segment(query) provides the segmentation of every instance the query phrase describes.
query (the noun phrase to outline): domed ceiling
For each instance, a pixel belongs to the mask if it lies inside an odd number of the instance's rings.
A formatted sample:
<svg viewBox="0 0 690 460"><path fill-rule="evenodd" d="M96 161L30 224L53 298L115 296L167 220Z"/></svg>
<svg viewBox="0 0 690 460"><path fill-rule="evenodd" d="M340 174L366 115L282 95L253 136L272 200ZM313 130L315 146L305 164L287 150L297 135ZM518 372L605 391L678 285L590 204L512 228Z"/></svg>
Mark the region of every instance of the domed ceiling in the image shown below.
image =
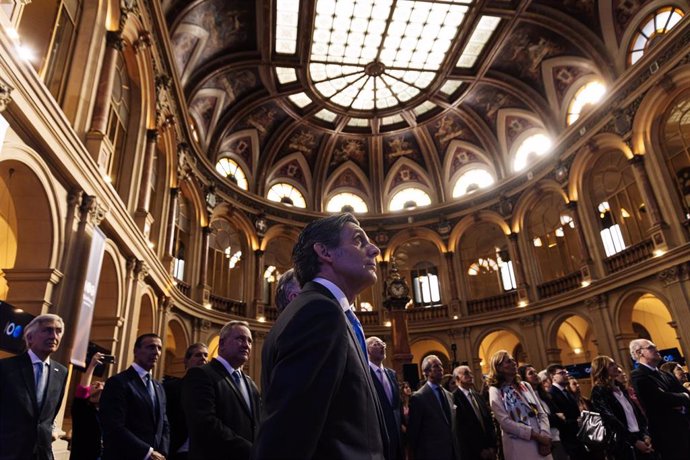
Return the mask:
<svg viewBox="0 0 690 460"><path fill-rule="evenodd" d="M631 40L628 26L634 17L645 14L650 2L615 0L609 3L590 0L489 1L457 0L435 1L401 0L208 0L163 2L176 68L185 95L198 148L227 180L263 198L276 183L284 188L276 196L286 204L325 212L330 199L340 193L351 193L335 205L363 203L370 214L388 213L393 200L402 208L424 205L419 196L426 194L431 204L462 200L462 195L527 172L525 160L547 152L568 129L568 114L577 91L593 81L609 87L626 69ZM424 194L396 197L397 193L412 188ZM455 190L459 178L472 169L475 173ZM520 148L527 138L533 143L524 153Z"/></svg>

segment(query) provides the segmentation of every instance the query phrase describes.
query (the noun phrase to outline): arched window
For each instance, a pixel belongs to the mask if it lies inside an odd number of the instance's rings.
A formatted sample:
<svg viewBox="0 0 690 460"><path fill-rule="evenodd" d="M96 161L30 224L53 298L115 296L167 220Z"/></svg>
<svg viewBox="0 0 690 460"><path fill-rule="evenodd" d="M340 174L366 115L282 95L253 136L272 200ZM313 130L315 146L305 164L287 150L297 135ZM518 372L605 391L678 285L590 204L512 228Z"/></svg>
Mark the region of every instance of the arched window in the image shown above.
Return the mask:
<svg viewBox="0 0 690 460"><path fill-rule="evenodd" d="M416 264L411 271L411 275L413 283L414 302L416 306L436 306L441 304L440 286L437 267L429 262L425 261Z"/></svg>
<svg viewBox="0 0 690 460"><path fill-rule="evenodd" d="M466 275L466 279L470 299L477 299L495 296L516 288L516 280L512 262L509 254L507 237L503 231L497 224L486 222L481 222L472 226L461 238L459 251L462 257L462 270Z"/></svg>
<svg viewBox="0 0 690 460"><path fill-rule="evenodd" d="M479 189L488 187L494 184L495 180L492 174L484 168L473 168L462 174L457 180L453 190L452 198L457 198L474 192Z"/></svg>
<svg viewBox="0 0 690 460"><path fill-rule="evenodd" d="M221 297L238 300L242 300L242 287L243 283L241 262L243 253L239 233L226 220L218 219L210 224L213 231L209 236L208 273L207 282L211 288L213 294Z"/></svg>
<svg viewBox="0 0 690 460"><path fill-rule="evenodd" d="M122 52L118 52L112 93L111 94L107 128L107 135L110 142L111 150L111 157L108 170L110 179L117 185L125 157L125 148L131 103L131 85L124 57Z"/></svg>
<svg viewBox="0 0 690 460"><path fill-rule="evenodd" d="M216 171L244 190L248 190L248 183L244 172L237 162L229 158L221 158L216 164Z"/></svg>
<svg viewBox="0 0 690 460"><path fill-rule="evenodd" d="M578 267L579 257L579 242L571 209L567 209L564 198L555 192L542 195L526 217L525 226L531 246L536 268L539 272L541 283L564 277L576 271Z"/></svg>
<svg viewBox="0 0 690 460"><path fill-rule="evenodd" d="M591 201L594 205L600 232L607 258L608 257L644 240L651 225L650 219L637 182L633 173L632 166L626 156L621 151L610 151L599 154L588 174L587 188L591 191L592 197Z"/></svg>
<svg viewBox="0 0 690 460"><path fill-rule="evenodd" d="M183 281L187 281L185 278L185 263L188 257L187 251L189 247L189 243L191 230L191 220L190 216L191 208L185 197L181 195L178 201L178 207L177 218L175 224L175 235L173 261L173 277L178 280Z"/></svg>
<svg viewBox="0 0 690 460"><path fill-rule="evenodd" d="M431 200L428 194L422 190L417 188L406 188L396 193L390 200L389 209L391 211L410 210L431 204Z"/></svg>
<svg viewBox="0 0 690 460"><path fill-rule="evenodd" d="M287 183L277 183L270 188L267 195L267 198L272 201L281 203L290 206L301 208L306 208L306 203L304 198L297 188Z"/></svg>
<svg viewBox="0 0 690 460"><path fill-rule="evenodd" d="M690 93L684 93L668 110L661 134L662 151L664 156L668 171L675 181L675 190L679 193L686 220L690 220Z"/></svg>
<svg viewBox="0 0 690 460"><path fill-rule="evenodd" d="M348 192L343 192L332 197L327 204L327 212L331 212L336 213L341 212L368 213L368 208L364 200L358 195Z"/></svg>
<svg viewBox="0 0 690 460"><path fill-rule="evenodd" d="M37 72L42 75L46 86L57 101L61 104L64 98L64 92L76 40L77 31L82 10L83 0L60 0L51 2L25 2L21 16L21 21L18 28L18 33L23 48L34 56L30 60Z"/></svg>
<svg viewBox="0 0 690 460"><path fill-rule="evenodd" d="M642 21L631 41L628 56L629 65L635 64L643 56L646 51L656 43L658 39L669 31L683 18L684 14L680 8L667 6L659 9Z"/></svg>
<svg viewBox="0 0 690 460"><path fill-rule="evenodd" d="M535 156L540 157L545 155L550 151L552 144L551 139L546 135L542 133L537 133L523 140L516 152L514 158L513 167L514 171L518 172L527 168Z"/></svg>
<svg viewBox="0 0 690 460"><path fill-rule="evenodd" d="M569 106L566 122L568 126L572 124L579 119L580 115L585 111L589 110L592 106L600 101L606 93L606 86L600 81L591 81L577 90Z"/></svg>

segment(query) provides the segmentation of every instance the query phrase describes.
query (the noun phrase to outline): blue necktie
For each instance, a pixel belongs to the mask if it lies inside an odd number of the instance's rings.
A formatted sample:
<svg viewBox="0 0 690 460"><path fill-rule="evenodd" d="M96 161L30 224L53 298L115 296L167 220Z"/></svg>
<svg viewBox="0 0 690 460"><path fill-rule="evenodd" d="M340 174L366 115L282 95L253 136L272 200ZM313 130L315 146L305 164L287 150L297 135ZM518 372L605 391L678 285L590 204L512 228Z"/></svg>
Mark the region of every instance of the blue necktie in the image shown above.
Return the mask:
<svg viewBox="0 0 690 460"><path fill-rule="evenodd" d="M239 370L236 370L231 374L236 385L243 397L251 413L252 406L251 408L251 400L248 393L246 387L242 383L242 378Z"/></svg>
<svg viewBox="0 0 690 460"><path fill-rule="evenodd" d="M367 352L365 338L363 330L361 324L353 312L352 307L345 312L347 317L353 328L365 358L367 357Z"/></svg>
<svg viewBox="0 0 690 460"><path fill-rule="evenodd" d="M41 406L43 401L47 384L47 375L48 374L44 375L45 367L45 363L41 362L37 362L33 364L36 366L36 392L37 402L39 407Z"/></svg>

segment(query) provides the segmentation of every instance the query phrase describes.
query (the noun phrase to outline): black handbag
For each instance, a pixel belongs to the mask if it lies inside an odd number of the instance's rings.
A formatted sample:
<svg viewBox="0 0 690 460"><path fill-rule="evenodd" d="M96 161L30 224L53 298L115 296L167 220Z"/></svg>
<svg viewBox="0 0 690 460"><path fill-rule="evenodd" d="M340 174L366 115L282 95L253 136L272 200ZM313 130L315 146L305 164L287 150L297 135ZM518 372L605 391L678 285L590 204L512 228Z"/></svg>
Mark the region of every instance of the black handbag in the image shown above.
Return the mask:
<svg viewBox="0 0 690 460"><path fill-rule="evenodd" d="M607 436L607 432L600 414L596 412L587 411L583 411L579 420L579 429L577 434L577 438L585 447L589 451L599 451L605 449L609 440Z"/></svg>

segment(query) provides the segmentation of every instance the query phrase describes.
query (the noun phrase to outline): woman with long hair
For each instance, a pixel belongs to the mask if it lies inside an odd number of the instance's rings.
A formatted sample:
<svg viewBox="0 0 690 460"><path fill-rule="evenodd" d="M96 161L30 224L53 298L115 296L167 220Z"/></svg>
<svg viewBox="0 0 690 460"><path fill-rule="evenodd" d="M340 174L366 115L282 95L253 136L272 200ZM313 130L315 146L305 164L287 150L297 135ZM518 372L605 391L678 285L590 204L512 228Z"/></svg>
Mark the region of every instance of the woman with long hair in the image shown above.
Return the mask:
<svg viewBox="0 0 690 460"><path fill-rule="evenodd" d="M655 458L650 438L647 431L647 424L644 416L638 408L631 400L627 392L617 380L620 374L620 368L614 360L607 356L598 356L591 362L591 376L592 382L591 403L594 411L600 413L607 432L615 435L607 450L610 457L619 460L646 460Z"/></svg>
<svg viewBox="0 0 690 460"><path fill-rule="evenodd" d="M551 451L551 438L548 417L532 387L519 380L516 361L506 350L500 350L493 355L490 360L489 386L489 395L490 405L502 431L502 443L505 460L540 460L545 459L552 460Z"/></svg>
<svg viewBox="0 0 690 460"><path fill-rule="evenodd" d="M539 374L531 364L524 364L517 369L521 379L531 385L540 401L543 409L546 413L548 417L552 442L552 456L554 460L568 460L568 456L560 441L560 434L558 426L563 424L565 419L563 414L559 414L553 403L551 396L544 386L544 382ZM548 374L543 377L548 380Z"/></svg>

